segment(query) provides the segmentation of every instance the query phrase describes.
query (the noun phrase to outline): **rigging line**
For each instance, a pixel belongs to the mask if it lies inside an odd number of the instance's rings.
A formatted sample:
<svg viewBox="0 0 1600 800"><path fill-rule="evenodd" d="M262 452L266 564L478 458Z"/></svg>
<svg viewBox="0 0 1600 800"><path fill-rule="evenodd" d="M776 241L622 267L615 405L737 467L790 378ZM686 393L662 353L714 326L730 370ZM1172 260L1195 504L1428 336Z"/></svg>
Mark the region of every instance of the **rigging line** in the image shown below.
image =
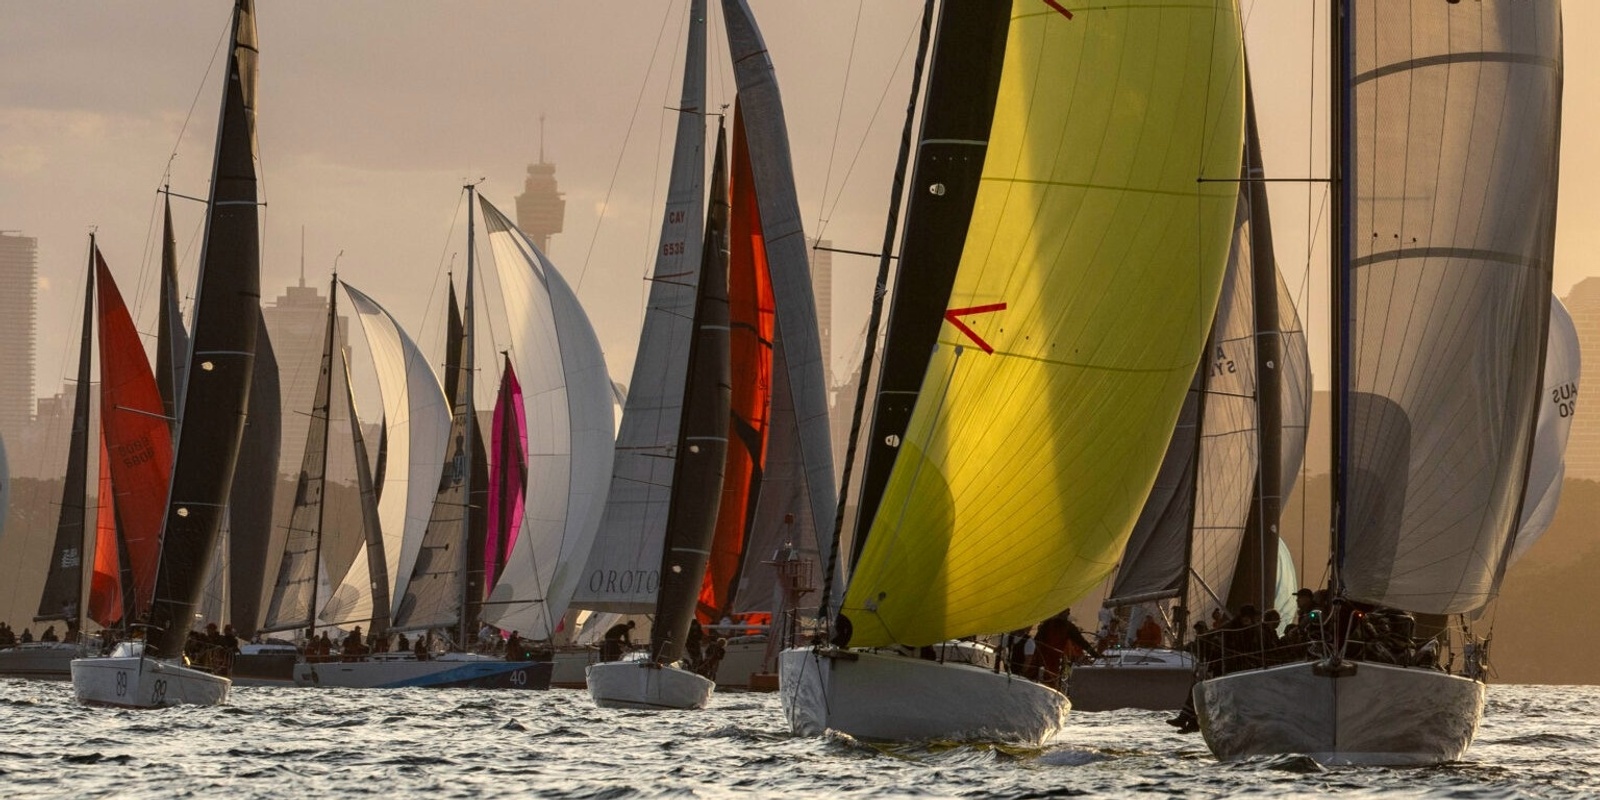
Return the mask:
<svg viewBox="0 0 1600 800"><path fill-rule="evenodd" d="M864 4L859 0L840 92L834 128L822 190L819 194L818 216L816 229L820 239L820 233L824 226L824 208L837 152L839 135L842 124L842 117L848 92Z"/></svg>
<svg viewBox="0 0 1600 800"><path fill-rule="evenodd" d="M639 317L641 321L638 327L642 330L644 317L647 311L651 287L650 282L656 259L652 257L659 247L663 231L659 227L654 237L644 236L644 250L641 260L643 280L640 285ZM666 134L668 114L662 113L657 136L657 146L650 199L648 209L657 208L660 186L663 140ZM673 83L670 70L663 91L662 107L680 116L685 113L698 114L704 119L708 114L709 108L690 110L679 108L672 101ZM691 3L686 8L676 41L680 43L685 42L684 32L689 22ZM676 162L676 123L674 129L674 152L673 163L668 166L669 177ZM679 52L675 46L672 63L676 63ZM701 151L704 152L704 130L702 126ZM702 83L702 97L705 93ZM702 105L708 104L702 99ZM703 63L700 68L706 69Z"/></svg>
<svg viewBox="0 0 1600 800"><path fill-rule="evenodd" d="M890 90L894 85L894 76L898 74L908 52L918 26L914 26L908 35L889 78L885 83L880 99L863 133L855 153L842 179L841 183L824 219L830 219L836 211L855 168L862 153L865 149L868 138L884 108ZM921 67L913 67L913 98L920 89L921 77ZM813 238L820 239L824 238L824 225L819 227ZM925 11L922 17L926 18L931 15L929 11Z"/></svg>
<svg viewBox="0 0 1600 800"><path fill-rule="evenodd" d="M881 321L884 299L888 292L887 284L890 260L899 226L899 209L905 190L906 173L911 152L917 106L932 33L933 17L933 0L925 0L920 22L920 35L893 179L884 236L883 256L879 264L869 318L865 352L862 357L856 393L832 532L832 544L822 592L819 598L818 619L827 625L827 609L832 601L832 583L837 570L847 505L846 501L860 437L864 410L870 387L870 374L877 344L877 332ZM867 520L866 530L857 529L854 534L858 539L867 536L872 522Z"/></svg>
<svg viewBox="0 0 1600 800"><path fill-rule="evenodd" d="M659 56L668 28L666 22L672 10L669 3L666 12L658 26L660 31L637 96L624 136L607 190L602 199L600 213L596 223L573 289L575 294L581 290L594 249L609 206L609 202L617 181L648 85L649 77Z"/></svg>

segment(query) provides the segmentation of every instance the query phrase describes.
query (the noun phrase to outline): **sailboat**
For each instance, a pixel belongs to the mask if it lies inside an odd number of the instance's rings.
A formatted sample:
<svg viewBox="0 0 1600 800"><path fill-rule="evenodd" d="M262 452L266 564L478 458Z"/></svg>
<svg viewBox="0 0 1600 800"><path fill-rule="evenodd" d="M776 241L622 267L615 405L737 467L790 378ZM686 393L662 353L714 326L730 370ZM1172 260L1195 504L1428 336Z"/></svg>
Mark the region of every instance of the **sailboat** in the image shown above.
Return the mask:
<svg viewBox="0 0 1600 800"><path fill-rule="evenodd" d="M682 662L717 523L727 454L731 388L727 283L727 225L728 217L725 132L720 127L692 317L693 337L688 344L670 494L660 549L659 581L648 657L596 663L586 669L587 688L594 702L601 707L689 709L706 707L715 685L711 678L698 674ZM703 52L703 10L690 11L702 33L698 38ZM686 105L684 116L696 115L698 109ZM630 423L625 410L624 427Z"/></svg>
<svg viewBox="0 0 1600 800"><path fill-rule="evenodd" d="M255 165L255 120L257 41L252 0L237 0L232 11L226 84L219 116L218 135L194 314L195 322L183 390L170 486L165 494L159 554L145 640L121 642L109 657L73 660L72 670L75 695L82 703L146 708L180 704L215 705L226 701L232 683L225 677L188 666L182 662L205 569L226 507L247 414L259 316L259 230Z"/></svg>
<svg viewBox="0 0 1600 800"><path fill-rule="evenodd" d="M1044 740L1061 726L1070 704L1058 690L984 665L939 660L935 645L963 637L1015 630L1051 618L1090 590L1112 570L1153 482L1204 350L1228 257L1244 140L1242 46L1236 4L1223 1L1174 6L1119 1L1071 11L1056 3L1017 0L1011 4L945 3L937 21L908 212L861 488L853 571L825 645L791 648L779 656L780 699L792 731L807 736L831 730L870 740ZM909 121L902 143L902 164L911 142ZM869 327L867 365L877 333ZM935 32L927 15L923 42Z"/></svg>
<svg viewBox="0 0 1600 800"><path fill-rule="evenodd" d="M1562 70L1560 9L1556 1L1392 5L1362 0L1332 3L1331 175L1336 188L1331 260L1333 427L1332 554L1327 606L1308 611L1310 636L1302 657L1278 665L1224 660L1193 692L1201 730L1211 750L1221 761L1281 753L1304 753L1322 764L1425 765L1460 759L1470 745L1483 713L1488 650L1470 624L1493 599L1517 538L1533 459L1549 326Z"/></svg>
<svg viewBox="0 0 1600 800"><path fill-rule="evenodd" d="M1247 87L1246 150L1229 264L1204 360L1186 400L1156 482L1135 527L1103 606L1123 610L1127 633L1092 662L1071 669L1067 693L1077 711L1101 711L1127 707L1162 710L1183 708L1194 681L1194 658L1186 645L1188 620L1203 620L1207 609L1272 608L1287 602L1291 621L1296 584L1289 574L1282 599L1272 570L1283 544L1275 531L1282 499L1291 494L1304 454L1311 396L1308 343L1274 256L1266 194L1262 164L1253 103ZM1143 627L1160 631L1159 640L1138 644Z"/></svg>

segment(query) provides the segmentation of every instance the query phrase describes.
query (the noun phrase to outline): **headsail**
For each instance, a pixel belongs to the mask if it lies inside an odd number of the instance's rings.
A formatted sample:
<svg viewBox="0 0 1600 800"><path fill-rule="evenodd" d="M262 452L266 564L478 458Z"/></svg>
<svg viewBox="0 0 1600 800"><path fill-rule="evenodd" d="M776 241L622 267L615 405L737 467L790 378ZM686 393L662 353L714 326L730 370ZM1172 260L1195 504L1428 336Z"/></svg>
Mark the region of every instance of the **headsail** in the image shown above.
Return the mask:
<svg viewBox="0 0 1600 800"><path fill-rule="evenodd" d="M656 609L661 547L666 530L676 468L688 357L694 335L694 316L704 230L706 19L704 0L694 0L690 4L684 70L674 150L658 249L637 353L618 435L604 517L573 597L575 607L617 612L642 613Z"/></svg>
<svg viewBox="0 0 1600 800"><path fill-rule="evenodd" d="M1110 572L1151 486L1210 329L1228 253L1243 143L1243 63L1237 9L1225 0L1182 7L1116 3L1066 15L1048 5L1016 0L984 168L943 328L844 605L859 644L925 644L964 635L1023 627L1066 608Z"/></svg>
<svg viewBox="0 0 1600 800"><path fill-rule="evenodd" d="M1556 3L1390 3L1360 0L1354 3L1346 192L1347 227L1340 349L1343 483L1337 494L1341 590L1354 600L1432 614L1468 613L1487 604L1516 534L1539 410L1540 379L1551 289L1562 75L1562 25Z"/></svg>
<svg viewBox="0 0 1600 800"><path fill-rule="evenodd" d="M390 313L363 292L344 282L373 358L383 402L384 439L389 464L379 505L385 553L383 578L396 600L403 596L427 526L443 462L451 418L442 387L426 357ZM363 580L354 586L361 603L367 602L370 576L374 582L381 576L360 574Z"/></svg>
<svg viewBox="0 0 1600 800"><path fill-rule="evenodd" d="M164 406L141 339L110 273L97 251L97 281L100 298L101 421L110 462L111 483L114 488L116 518L129 563L125 565L133 584L127 588L133 600L132 612L137 619L149 609L155 590L161 546L161 530L174 455L172 449L169 424L162 414Z"/></svg>
<svg viewBox="0 0 1600 800"><path fill-rule="evenodd" d="M746 584L764 578L770 569L758 563L771 556L746 545L752 530L765 472L774 396L774 370L775 308L758 203L752 179L741 109L735 101L729 181L729 232L728 291L730 326L730 373L732 380L727 458L716 530L699 602L698 615L707 624L744 609L735 598L749 598L761 612L769 610L771 593Z"/></svg>
<svg viewBox="0 0 1600 800"><path fill-rule="evenodd" d="M124 620L124 591L120 558L114 495L109 468L109 458L103 434L100 438L100 456L96 514L94 558L89 590L87 617L103 627L109 627Z"/></svg>
<svg viewBox="0 0 1600 800"><path fill-rule="evenodd" d="M599 525L610 477L614 441L613 388L597 338L575 294L555 268L520 230L488 201L479 196L510 332L512 360L523 385L530 444L527 509L518 541L485 608L484 620L534 639L549 638L560 621L578 583Z"/></svg>
<svg viewBox="0 0 1600 800"><path fill-rule="evenodd" d="M1513 563L1522 556L1553 522L1565 474L1564 452L1578 401L1581 355L1578 336L1571 316L1558 298L1552 296L1543 378L1544 392L1541 398L1532 462L1521 513L1521 522L1510 559Z"/></svg>
<svg viewBox="0 0 1600 800"><path fill-rule="evenodd" d="M505 363L492 421L492 459L490 463L488 513L484 567L484 585L491 592L518 537L525 507L528 441L522 391L508 356Z"/></svg>

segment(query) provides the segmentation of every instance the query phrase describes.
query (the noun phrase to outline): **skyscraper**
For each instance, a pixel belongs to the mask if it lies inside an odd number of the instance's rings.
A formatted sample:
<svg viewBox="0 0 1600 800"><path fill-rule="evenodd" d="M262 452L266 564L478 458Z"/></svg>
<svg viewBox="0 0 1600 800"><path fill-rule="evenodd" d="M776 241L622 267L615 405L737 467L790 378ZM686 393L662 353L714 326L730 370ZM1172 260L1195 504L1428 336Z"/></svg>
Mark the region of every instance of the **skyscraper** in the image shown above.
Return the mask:
<svg viewBox="0 0 1600 800"><path fill-rule="evenodd" d="M1566 477L1600 481L1600 410L1584 404L1583 394L1600 391L1600 278L1590 277L1581 281L1573 287L1563 301L1573 319L1582 353L1578 411L1573 418L1566 449Z"/></svg>
<svg viewBox="0 0 1600 800"><path fill-rule="evenodd" d="M565 200L563 194L558 190L555 178L555 164L546 162L543 146L543 117L541 116L540 150L538 163L528 165L524 192L516 197L516 212L517 224L532 240L543 253L549 254L550 240L553 235L562 232L564 225Z"/></svg>
<svg viewBox="0 0 1600 800"><path fill-rule="evenodd" d="M288 286L273 304L264 306L263 313L279 365L281 392L281 426L282 434L279 467L280 474L296 474L300 469L311 418L309 414L319 375L326 322L327 300L315 286L306 286L303 271L298 286ZM336 341L341 353L347 344L347 318L341 315L336 327ZM342 371L336 367L335 376L342 376ZM336 394L343 392L342 387L335 387Z"/></svg>
<svg viewBox="0 0 1600 800"><path fill-rule="evenodd" d="M14 231L0 231L0 433L13 442L17 441L32 418L36 343L37 255L37 240Z"/></svg>

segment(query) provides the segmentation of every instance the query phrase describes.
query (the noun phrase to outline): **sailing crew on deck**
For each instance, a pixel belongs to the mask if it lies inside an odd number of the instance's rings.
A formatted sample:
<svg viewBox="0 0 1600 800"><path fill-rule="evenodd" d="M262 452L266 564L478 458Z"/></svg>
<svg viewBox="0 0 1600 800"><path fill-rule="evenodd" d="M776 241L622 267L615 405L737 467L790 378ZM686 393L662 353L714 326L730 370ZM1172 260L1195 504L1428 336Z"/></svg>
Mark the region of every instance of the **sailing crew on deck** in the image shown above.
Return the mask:
<svg viewBox="0 0 1600 800"><path fill-rule="evenodd" d="M727 640L725 637L718 637L706 648L705 657L696 671L703 677L714 681L721 662L725 656Z"/></svg>
<svg viewBox="0 0 1600 800"><path fill-rule="evenodd" d="M1029 677L1045 685L1056 685L1064 672L1064 662L1069 654L1076 655L1086 654L1093 658L1100 658L1100 653L1086 638L1070 617L1070 608L1040 623L1035 638L1036 648L1029 667Z"/></svg>
<svg viewBox="0 0 1600 800"><path fill-rule="evenodd" d="M600 658L602 662L616 661L621 659L623 653L631 647L630 632L637 626L634 620L628 620L627 622L614 625L605 632L601 646Z"/></svg>
<svg viewBox="0 0 1600 800"><path fill-rule="evenodd" d="M53 625L47 627L46 631L41 635L40 640L42 642L58 642L59 640Z"/></svg>

